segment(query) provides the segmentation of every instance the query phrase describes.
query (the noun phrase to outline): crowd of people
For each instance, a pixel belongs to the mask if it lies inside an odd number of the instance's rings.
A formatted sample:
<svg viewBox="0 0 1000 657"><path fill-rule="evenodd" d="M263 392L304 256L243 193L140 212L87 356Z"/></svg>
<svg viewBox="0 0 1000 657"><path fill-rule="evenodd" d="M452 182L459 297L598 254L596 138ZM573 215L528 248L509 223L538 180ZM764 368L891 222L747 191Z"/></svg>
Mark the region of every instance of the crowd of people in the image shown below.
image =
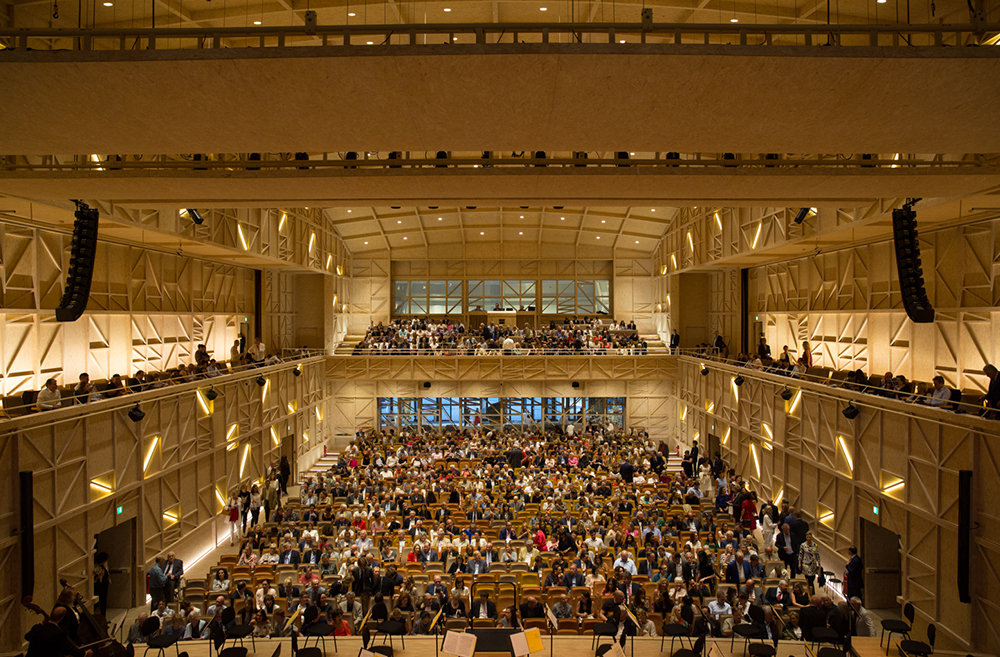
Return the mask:
<svg viewBox="0 0 1000 657"><path fill-rule="evenodd" d="M619 627L621 635L655 636L667 625L682 626L686 633L730 637L736 625L750 625L768 639L810 640L814 627L831 627L842 637L875 632L862 602L863 585L856 553L844 576L847 601L834 605L825 586L817 543L792 504L761 501L744 479L716 455L704 455L697 444L684 453L679 472L667 466L671 453L666 443L652 441L644 431L593 425L571 435L555 430L359 432L331 469L302 479L297 497L286 498L288 463L270 465L262 486L232 492L226 510L240 557L215 570L205 588L185 589L180 606L173 611L166 595L156 595L150 612L170 621L165 629L184 639L204 638L227 626L222 617L227 606L239 609L229 624L249 625L255 636L282 637L291 632L309 633L311 624L341 636L360 631L362 621L397 620L408 634L428 634L435 618L477 620L501 627L519 627L526 619L544 618L546 610L585 632L601 621ZM523 572L516 596L504 597L483 575ZM296 611L318 609L315 620L288 622Z"/></svg>
<svg viewBox="0 0 1000 657"><path fill-rule="evenodd" d="M1000 417L1000 379L997 367L987 363L982 370L989 382L986 394L971 399L964 397L962 391L947 386L944 377L936 375L928 382L911 381L904 375L888 371L880 376L869 376L861 368L845 372L843 376L830 374L823 382L834 387L927 406L960 412L969 412L975 410L982 416L995 419ZM785 344L777 357L772 357L772 350L765 337L761 335L755 352L750 353L738 352L733 360L734 364L753 370L788 376L797 379L806 379L814 365L813 353L809 341L804 341L796 357ZM701 356L728 359L728 348L716 331L711 343L700 344L695 349L695 353ZM670 343L672 350L679 338L674 330Z"/></svg>
<svg viewBox="0 0 1000 657"><path fill-rule="evenodd" d="M467 327L459 320L397 319L385 324L381 322L369 326L364 337L353 350L356 355L374 352L391 355L481 355L580 354L597 355L609 353L634 355L648 353L648 345L637 332L634 322L604 323L597 319L590 321L567 319L560 323L551 320L547 327L534 328L530 326L498 325L494 322L481 323L478 329Z"/></svg>
<svg viewBox="0 0 1000 657"><path fill-rule="evenodd" d="M42 389L36 393L32 392L33 400L25 397L25 406L42 411L120 397L134 393L163 388L169 386L214 378L250 367L262 367L284 362L277 353L267 354L264 344L258 338L248 347L242 337L234 341L228 362L215 360L204 344L198 344L193 356L194 362L159 372L146 372L140 369L131 377L125 378L116 373L106 382L94 382L88 373L80 373L77 384L62 389L55 378L47 379Z"/></svg>

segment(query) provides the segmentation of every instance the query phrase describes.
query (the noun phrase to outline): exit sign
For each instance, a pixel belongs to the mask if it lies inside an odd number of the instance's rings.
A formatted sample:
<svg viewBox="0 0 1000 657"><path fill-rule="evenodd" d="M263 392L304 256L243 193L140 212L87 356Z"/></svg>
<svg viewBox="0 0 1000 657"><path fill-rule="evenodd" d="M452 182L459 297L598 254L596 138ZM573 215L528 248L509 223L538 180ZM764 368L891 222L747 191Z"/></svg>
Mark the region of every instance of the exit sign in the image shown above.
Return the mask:
<svg viewBox="0 0 1000 657"><path fill-rule="evenodd" d="M123 506L117 506L116 510L116 514L119 515L123 513Z"/></svg>
<svg viewBox="0 0 1000 657"><path fill-rule="evenodd" d="M875 515L879 515L879 508L878 506L874 506L873 505L872 510Z"/></svg>

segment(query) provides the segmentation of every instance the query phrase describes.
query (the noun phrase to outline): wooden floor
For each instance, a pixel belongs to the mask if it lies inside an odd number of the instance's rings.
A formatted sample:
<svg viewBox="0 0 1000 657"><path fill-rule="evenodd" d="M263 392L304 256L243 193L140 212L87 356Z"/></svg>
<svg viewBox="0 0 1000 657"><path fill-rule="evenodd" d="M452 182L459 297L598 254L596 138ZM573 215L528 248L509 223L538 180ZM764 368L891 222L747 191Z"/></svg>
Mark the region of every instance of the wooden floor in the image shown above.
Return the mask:
<svg viewBox="0 0 1000 657"><path fill-rule="evenodd" d="M553 638L551 654L548 636L544 636L544 650L539 653L534 653L533 657L590 657L593 653L591 637L576 637L560 636ZM435 653L435 642L429 637L406 637L406 650L401 649L399 637L394 637L395 654L407 657L433 657ZM660 651L660 639L642 638L634 640L634 653L630 642L625 648L626 657L657 657L670 654L670 639L665 642L664 653ZM249 654L261 657L271 657L281 644L280 654L286 656L291 655L290 639L257 639L255 651L248 638L246 645ZM358 636L337 639L337 652L334 652L333 639L326 639L327 655L344 655L350 657L357 657L361 648L361 640ZM710 657L742 657L743 645L741 641L735 641L735 652L730 652L730 639L712 639L707 647L706 654ZM216 657L208 641L189 641L178 644L179 650L191 657ZM812 657L803 642L780 642L778 652L779 657ZM876 657L876 652L867 651L859 657ZM136 645L136 654L141 655L146 648ZM163 654L167 657L175 654L172 648ZM315 640L310 638L309 647L313 646ZM675 645L675 650L681 647L679 640ZM381 645L381 638L375 642ZM878 639L873 645L878 646Z"/></svg>

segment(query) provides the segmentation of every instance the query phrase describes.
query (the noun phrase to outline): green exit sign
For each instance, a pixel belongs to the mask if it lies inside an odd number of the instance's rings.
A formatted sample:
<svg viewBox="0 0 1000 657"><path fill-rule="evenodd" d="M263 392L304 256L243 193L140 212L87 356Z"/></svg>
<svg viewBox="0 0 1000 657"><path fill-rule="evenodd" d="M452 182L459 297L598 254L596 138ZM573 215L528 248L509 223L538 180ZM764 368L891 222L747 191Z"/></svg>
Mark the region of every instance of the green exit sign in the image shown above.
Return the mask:
<svg viewBox="0 0 1000 657"><path fill-rule="evenodd" d="M123 513L123 506L117 506L116 510L116 514L119 515Z"/></svg>
<svg viewBox="0 0 1000 657"><path fill-rule="evenodd" d="M879 508L878 506L874 506L873 505L872 510L875 515L878 515L879 513Z"/></svg>

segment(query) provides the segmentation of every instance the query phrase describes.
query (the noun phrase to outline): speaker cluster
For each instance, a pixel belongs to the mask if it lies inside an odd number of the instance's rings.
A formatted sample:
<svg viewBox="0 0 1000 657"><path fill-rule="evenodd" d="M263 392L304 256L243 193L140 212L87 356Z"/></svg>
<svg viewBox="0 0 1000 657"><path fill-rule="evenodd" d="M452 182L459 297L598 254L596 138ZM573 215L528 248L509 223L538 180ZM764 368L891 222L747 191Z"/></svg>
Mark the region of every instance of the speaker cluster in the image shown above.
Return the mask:
<svg viewBox="0 0 1000 657"><path fill-rule="evenodd" d="M78 320L86 310L89 299L97 248L99 212L83 204L79 204L76 212L70 252L70 261L65 284L64 293L56 310L56 319L60 322L70 322Z"/></svg>
<svg viewBox="0 0 1000 657"><path fill-rule="evenodd" d="M932 323L936 314L926 293L921 265L920 251L915 212L909 204L892 211L893 228L896 262L902 300L906 314L915 323Z"/></svg>

